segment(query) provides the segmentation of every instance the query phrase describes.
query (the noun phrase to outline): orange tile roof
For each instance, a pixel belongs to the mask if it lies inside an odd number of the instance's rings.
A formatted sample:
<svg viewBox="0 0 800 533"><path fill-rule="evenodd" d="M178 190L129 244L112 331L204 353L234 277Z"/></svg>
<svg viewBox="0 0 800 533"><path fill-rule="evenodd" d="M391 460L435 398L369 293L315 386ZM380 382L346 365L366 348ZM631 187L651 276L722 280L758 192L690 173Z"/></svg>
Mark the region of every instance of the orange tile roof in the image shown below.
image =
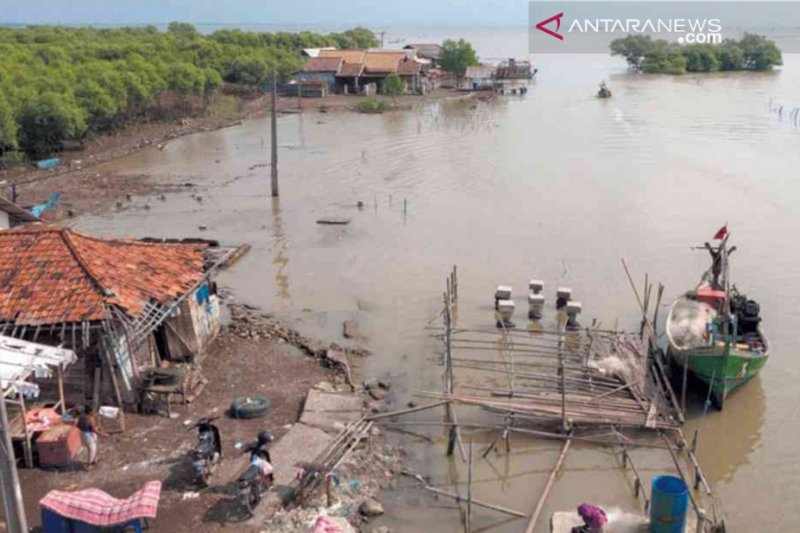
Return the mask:
<svg viewBox="0 0 800 533"><path fill-rule="evenodd" d="M404 60L399 63L398 74L403 75L418 75L421 70L422 64L416 61L412 60Z"/></svg>
<svg viewBox="0 0 800 533"><path fill-rule="evenodd" d="M363 63L345 63L342 67L337 75L341 77L350 77L359 76L363 73L364 67Z"/></svg>
<svg viewBox="0 0 800 533"><path fill-rule="evenodd" d="M0 321L14 322L20 325L38 325L100 320L108 318L105 305L118 305L134 318L141 312L145 303L151 299L167 304L190 290L203 276L203 244L181 244L149 243L133 240L94 238L72 230L51 226L27 226L0 232Z"/></svg>
<svg viewBox="0 0 800 533"><path fill-rule="evenodd" d="M366 50L321 50L319 57L322 58L341 58L346 63L363 63Z"/></svg>
<svg viewBox="0 0 800 533"><path fill-rule="evenodd" d="M369 51L365 54L364 61L367 73L371 72L376 73L387 73L396 72L399 64L406 56L404 52Z"/></svg>
<svg viewBox="0 0 800 533"><path fill-rule="evenodd" d="M314 58L312 57L307 62L304 68L304 72L331 72L338 73L343 63L342 58L332 57L318 57Z"/></svg>

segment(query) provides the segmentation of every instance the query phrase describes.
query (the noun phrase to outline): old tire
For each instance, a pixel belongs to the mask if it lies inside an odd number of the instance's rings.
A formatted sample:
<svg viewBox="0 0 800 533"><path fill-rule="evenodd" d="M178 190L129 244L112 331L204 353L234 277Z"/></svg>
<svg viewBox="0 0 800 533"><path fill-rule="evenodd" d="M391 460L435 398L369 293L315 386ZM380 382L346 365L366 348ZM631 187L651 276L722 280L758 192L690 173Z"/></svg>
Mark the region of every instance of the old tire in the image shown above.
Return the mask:
<svg viewBox="0 0 800 533"><path fill-rule="evenodd" d="M271 401L267 398L259 396L253 396L251 397L240 397L235 399L232 403L230 409L230 413L232 417L242 419L251 419L260 417L266 415L271 406Z"/></svg>

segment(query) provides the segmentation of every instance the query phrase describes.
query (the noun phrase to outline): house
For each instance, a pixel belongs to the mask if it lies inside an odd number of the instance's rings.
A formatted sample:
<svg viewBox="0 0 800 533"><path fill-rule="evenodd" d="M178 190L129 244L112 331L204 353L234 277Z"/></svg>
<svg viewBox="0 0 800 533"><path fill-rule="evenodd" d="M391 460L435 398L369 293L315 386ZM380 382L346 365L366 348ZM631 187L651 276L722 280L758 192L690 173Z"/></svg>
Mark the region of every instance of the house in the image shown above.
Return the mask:
<svg viewBox="0 0 800 533"><path fill-rule="evenodd" d="M334 92L336 85L336 78L340 71L343 65L343 59L336 57L313 57L309 59L301 72L297 74L296 79L298 83L307 84L320 85L325 87L326 93L330 93Z"/></svg>
<svg viewBox="0 0 800 533"><path fill-rule="evenodd" d="M154 378L162 366L173 366L202 354L219 331L219 302L211 276L233 253L206 241L178 242L149 242L127 239L100 239L70 229L47 225L31 225L0 231L0 335L74 351L78 360L65 371L63 395L69 405L83 404L92 397L106 405L141 406L145 399L166 391L154 389ZM175 386L185 394L196 374L173 372ZM42 388L55 387L55 383L44 380L39 383Z"/></svg>
<svg viewBox="0 0 800 533"><path fill-rule="evenodd" d="M9 200L0 196L0 230L16 227L23 224L41 222L41 220L28 211Z"/></svg>
<svg viewBox="0 0 800 533"><path fill-rule="evenodd" d="M418 58L430 61L431 67L436 68L438 67L442 48L440 44L428 44L420 43L418 44L410 44L405 46L404 49L415 51Z"/></svg>
<svg viewBox="0 0 800 533"><path fill-rule="evenodd" d="M421 60L417 58L414 50L388 50L384 49L352 50L320 49L317 57L310 57L303 70L296 75L295 83L325 83L329 91L342 94L383 94L385 78L394 73L400 75L405 82L408 91L418 94L422 94L436 87L432 79L428 79L426 67L431 64L428 59Z"/></svg>
<svg viewBox="0 0 800 533"><path fill-rule="evenodd" d="M494 88L494 81L496 73L496 67L488 65L480 65L476 66L468 66L459 88L469 90L485 90Z"/></svg>
<svg viewBox="0 0 800 533"><path fill-rule="evenodd" d="M365 68L361 78L362 84L369 94L382 94L385 80L388 75L394 73L398 73L398 69L401 61L405 59L405 53L400 51L392 51L384 50L376 51L370 50L365 53L364 58L364 64ZM369 90L368 86L374 86L375 90Z"/></svg>
<svg viewBox="0 0 800 533"><path fill-rule="evenodd" d="M344 63L337 80L337 92L379 94L383 92L383 84L385 79L389 74L398 72L400 62L405 59L406 55L403 51L395 50L320 50L320 58L340 58Z"/></svg>

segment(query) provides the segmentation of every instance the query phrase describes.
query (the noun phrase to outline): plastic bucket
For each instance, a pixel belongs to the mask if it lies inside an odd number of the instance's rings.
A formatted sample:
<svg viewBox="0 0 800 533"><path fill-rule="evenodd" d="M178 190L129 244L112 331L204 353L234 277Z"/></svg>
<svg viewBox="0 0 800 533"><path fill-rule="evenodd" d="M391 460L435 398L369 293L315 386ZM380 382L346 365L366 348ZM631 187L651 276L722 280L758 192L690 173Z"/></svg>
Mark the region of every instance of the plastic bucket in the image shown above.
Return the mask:
<svg viewBox="0 0 800 533"><path fill-rule="evenodd" d="M688 488L682 479L672 476L658 476L652 480L652 492L650 510L650 533L683 533L686 526L686 517L688 506Z"/></svg>

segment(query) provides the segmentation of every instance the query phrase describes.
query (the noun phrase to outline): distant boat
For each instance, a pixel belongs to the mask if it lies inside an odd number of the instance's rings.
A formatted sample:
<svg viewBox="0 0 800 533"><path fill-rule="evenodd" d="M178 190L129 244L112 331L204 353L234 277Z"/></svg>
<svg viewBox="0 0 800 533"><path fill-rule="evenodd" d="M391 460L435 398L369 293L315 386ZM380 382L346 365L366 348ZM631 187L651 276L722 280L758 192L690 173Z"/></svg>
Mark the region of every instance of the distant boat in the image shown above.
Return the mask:
<svg viewBox="0 0 800 533"><path fill-rule="evenodd" d="M698 287L675 300L671 307L667 321L668 353L678 366L691 373L708 386L707 393L719 409L723 408L727 395L754 377L765 365L769 356L769 343L761 328L760 306L757 302L740 293L735 286L731 286L729 276L729 256L737 247L728 248L728 227L723 227L714 238L721 242L715 247L706 242L705 247L712 255L712 266L703 276Z"/></svg>

